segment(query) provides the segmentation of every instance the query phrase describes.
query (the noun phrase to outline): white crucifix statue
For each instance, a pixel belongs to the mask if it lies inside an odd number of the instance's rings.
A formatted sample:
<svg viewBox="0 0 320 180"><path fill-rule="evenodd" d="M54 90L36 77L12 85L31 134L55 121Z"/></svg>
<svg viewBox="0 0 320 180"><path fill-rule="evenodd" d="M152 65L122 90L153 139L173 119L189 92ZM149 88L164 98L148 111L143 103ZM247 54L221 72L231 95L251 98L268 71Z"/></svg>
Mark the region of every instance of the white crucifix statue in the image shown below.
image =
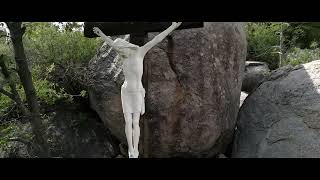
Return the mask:
<svg viewBox="0 0 320 180"><path fill-rule="evenodd" d="M153 39L142 46L137 45L129 42L124 39L118 38L114 41L108 36L103 33L99 28L95 27L93 28L93 32L100 37L119 54L119 58L123 61L123 71L125 79L123 84L121 88L121 95L122 107L125 120L125 132L127 140L128 146L128 152L129 158L139 158L139 150L138 146L139 144L140 130L139 123L140 115L143 115L145 112L145 90L142 83L143 67L143 63L144 57L149 50L156 45L166 38L169 34L180 26L182 22L173 22L171 26L153 38Z"/></svg>

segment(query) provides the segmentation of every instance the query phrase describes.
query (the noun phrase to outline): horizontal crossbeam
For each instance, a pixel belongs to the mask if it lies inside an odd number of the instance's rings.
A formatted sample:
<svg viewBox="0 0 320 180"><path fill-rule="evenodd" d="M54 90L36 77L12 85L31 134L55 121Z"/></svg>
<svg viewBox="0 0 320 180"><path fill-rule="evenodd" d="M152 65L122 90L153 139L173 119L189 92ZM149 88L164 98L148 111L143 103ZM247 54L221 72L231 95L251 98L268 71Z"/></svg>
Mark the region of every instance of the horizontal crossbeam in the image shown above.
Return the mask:
<svg viewBox="0 0 320 180"><path fill-rule="evenodd" d="M97 37L97 36L93 31L93 27L97 27L101 29L103 33L109 36L121 35L130 34L139 34L151 32L160 32L164 30L170 26L172 22L84 22L84 36L90 38ZM179 28L177 29L182 29L199 28L203 27L203 22L183 22Z"/></svg>

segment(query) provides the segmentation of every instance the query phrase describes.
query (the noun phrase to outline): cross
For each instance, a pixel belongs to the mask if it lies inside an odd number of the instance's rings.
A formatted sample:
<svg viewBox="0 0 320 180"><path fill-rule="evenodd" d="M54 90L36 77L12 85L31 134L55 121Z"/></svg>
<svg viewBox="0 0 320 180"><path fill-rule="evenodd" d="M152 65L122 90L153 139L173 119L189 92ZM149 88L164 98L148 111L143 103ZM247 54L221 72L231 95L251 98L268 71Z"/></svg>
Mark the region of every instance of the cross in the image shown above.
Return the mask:
<svg viewBox="0 0 320 180"><path fill-rule="evenodd" d="M123 35L130 34L130 43L135 44L139 46L143 46L147 42L148 38L148 32L161 32L169 27L173 22L84 22L84 36L90 38L98 37L93 31L93 27L98 27L102 32L108 36ZM177 30L181 29L200 28L204 26L204 22L183 22L177 29ZM142 82L147 94L148 92L148 63L146 60L144 63ZM145 112L147 116L148 112L148 97L145 100ZM147 149L143 148L144 156L147 157ZM142 133L144 137L147 137L147 134ZM144 126L145 123L143 123L144 128L148 125ZM173 40L170 37L169 40ZM147 141L146 139L142 141Z"/></svg>
<svg viewBox="0 0 320 180"><path fill-rule="evenodd" d="M109 36L120 35L124 35L128 34L132 35L139 34L146 34L149 32L159 32L164 30L170 26L172 22L84 22L84 36L90 38L97 37L97 35L92 31L93 27L97 27L103 31L103 33ZM181 24L181 26L177 28L177 30L182 29L198 28L203 27L203 22L185 22Z"/></svg>
<svg viewBox="0 0 320 180"><path fill-rule="evenodd" d="M130 43L132 43L141 46L145 44L148 39L147 33L152 32L159 32L164 30L170 26L172 22L84 22L84 36L89 38L93 38L98 36L93 32L93 27L98 27L105 34L109 36L130 34ZM203 22L183 22L177 30L181 29L198 28L203 27ZM142 79L143 85L147 88L147 76L146 78L148 67L144 63L144 74Z"/></svg>

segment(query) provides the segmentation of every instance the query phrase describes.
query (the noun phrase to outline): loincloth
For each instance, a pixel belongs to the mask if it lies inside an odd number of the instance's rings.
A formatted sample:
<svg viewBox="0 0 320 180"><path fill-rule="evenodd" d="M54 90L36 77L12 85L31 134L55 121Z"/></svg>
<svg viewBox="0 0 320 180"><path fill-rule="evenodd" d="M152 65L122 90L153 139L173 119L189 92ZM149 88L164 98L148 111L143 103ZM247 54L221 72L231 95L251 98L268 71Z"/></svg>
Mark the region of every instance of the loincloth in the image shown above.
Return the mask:
<svg viewBox="0 0 320 180"><path fill-rule="evenodd" d="M144 107L144 102L145 92L144 88L140 88L142 89L131 91L133 90L127 90L123 88L121 88L121 97L123 113L140 113L142 110L143 105Z"/></svg>

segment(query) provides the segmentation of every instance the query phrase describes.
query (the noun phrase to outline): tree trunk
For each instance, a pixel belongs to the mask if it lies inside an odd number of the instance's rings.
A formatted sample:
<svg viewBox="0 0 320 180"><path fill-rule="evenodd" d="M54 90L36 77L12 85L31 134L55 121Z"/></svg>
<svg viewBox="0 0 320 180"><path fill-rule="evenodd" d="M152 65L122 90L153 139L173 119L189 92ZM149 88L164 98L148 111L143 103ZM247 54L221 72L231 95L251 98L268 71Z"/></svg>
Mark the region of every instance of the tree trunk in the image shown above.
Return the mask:
<svg viewBox="0 0 320 180"><path fill-rule="evenodd" d="M0 55L0 66L5 79L8 81L11 90L12 96L12 97L9 96L12 100L16 102L19 109L23 115L24 116L29 117L29 113L25 106L24 105L16 89L16 87L14 81L13 81L7 68L4 61L3 55Z"/></svg>
<svg viewBox="0 0 320 180"><path fill-rule="evenodd" d="M49 157L48 145L45 136L44 128L40 116L40 109L32 79L31 73L29 69L23 46L22 37L25 31L25 27L21 27L22 22L6 22L7 25L10 31L11 38L13 45L15 55L15 59L19 76L25 92L27 102L30 108L31 116L30 120L33 132L35 136L35 139L39 146L40 150L40 157Z"/></svg>

